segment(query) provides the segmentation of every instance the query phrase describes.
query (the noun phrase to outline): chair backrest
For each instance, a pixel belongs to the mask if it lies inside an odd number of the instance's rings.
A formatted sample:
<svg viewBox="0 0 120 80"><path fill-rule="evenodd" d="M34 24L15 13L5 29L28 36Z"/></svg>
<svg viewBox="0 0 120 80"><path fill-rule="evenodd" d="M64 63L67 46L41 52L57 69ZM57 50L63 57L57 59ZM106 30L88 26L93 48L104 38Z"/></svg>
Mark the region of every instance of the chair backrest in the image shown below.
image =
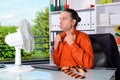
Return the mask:
<svg viewBox="0 0 120 80"><path fill-rule="evenodd" d="M119 55L119 53L117 45L115 39L113 35L109 33L104 33L106 34L91 34L89 35L91 40L92 45L95 56L94 64L95 62L94 66L97 67L114 67L112 68L116 67L117 63L117 58Z"/></svg>

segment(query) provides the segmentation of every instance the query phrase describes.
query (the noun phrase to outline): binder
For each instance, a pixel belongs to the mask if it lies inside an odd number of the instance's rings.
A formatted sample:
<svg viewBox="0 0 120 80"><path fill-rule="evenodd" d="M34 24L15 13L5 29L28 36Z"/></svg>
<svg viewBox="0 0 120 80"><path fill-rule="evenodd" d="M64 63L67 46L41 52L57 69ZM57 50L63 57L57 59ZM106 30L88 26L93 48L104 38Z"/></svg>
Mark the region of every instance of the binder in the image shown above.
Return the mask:
<svg viewBox="0 0 120 80"><path fill-rule="evenodd" d="M55 7L54 11L59 11L60 9L60 2L59 1L61 0L55 0Z"/></svg>
<svg viewBox="0 0 120 80"><path fill-rule="evenodd" d="M63 11L64 9L64 0L59 0L60 2L60 11Z"/></svg>
<svg viewBox="0 0 120 80"><path fill-rule="evenodd" d="M91 12L91 20L90 25L90 29L95 29L95 11L91 11L90 14Z"/></svg>
<svg viewBox="0 0 120 80"><path fill-rule="evenodd" d="M53 0L50 0L50 11L53 12L54 10L54 5Z"/></svg>
<svg viewBox="0 0 120 80"><path fill-rule="evenodd" d="M51 23L49 24L53 24L51 26L51 31L60 31L61 30L59 26L59 21L60 23L59 18L60 14L53 14L55 15L51 15Z"/></svg>
<svg viewBox="0 0 120 80"><path fill-rule="evenodd" d="M69 0L65 0L65 2L64 9L68 9L69 7Z"/></svg>
<svg viewBox="0 0 120 80"><path fill-rule="evenodd" d="M50 33L50 39L52 43L54 40L53 32Z"/></svg>
<svg viewBox="0 0 120 80"><path fill-rule="evenodd" d="M81 20L79 28L82 30L86 30L90 29L90 12L84 11L86 12L80 12L78 13L81 18Z"/></svg>

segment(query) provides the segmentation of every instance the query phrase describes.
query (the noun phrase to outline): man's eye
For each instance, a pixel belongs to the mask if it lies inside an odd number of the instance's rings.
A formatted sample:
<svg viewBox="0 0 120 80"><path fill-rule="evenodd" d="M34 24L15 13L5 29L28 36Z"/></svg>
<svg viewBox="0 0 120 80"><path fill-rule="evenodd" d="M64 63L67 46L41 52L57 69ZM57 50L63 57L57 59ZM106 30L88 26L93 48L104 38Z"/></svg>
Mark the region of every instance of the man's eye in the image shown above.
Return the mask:
<svg viewBox="0 0 120 80"><path fill-rule="evenodd" d="M68 18L62 18L62 20L66 20Z"/></svg>
<svg viewBox="0 0 120 80"><path fill-rule="evenodd" d="M66 18L59 18L59 19L64 21L68 19Z"/></svg>
<svg viewBox="0 0 120 80"><path fill-rule="evenodd" d="M64 20L66 20L66 18L61 19Z"/></svg>

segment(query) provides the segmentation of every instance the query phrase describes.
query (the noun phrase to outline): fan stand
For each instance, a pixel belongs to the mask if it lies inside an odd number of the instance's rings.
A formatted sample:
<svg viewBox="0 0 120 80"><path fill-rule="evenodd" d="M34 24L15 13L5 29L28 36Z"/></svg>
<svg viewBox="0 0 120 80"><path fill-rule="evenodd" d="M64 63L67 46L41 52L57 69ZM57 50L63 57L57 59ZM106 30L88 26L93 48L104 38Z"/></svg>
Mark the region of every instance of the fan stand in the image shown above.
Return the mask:
<svg viewBox="0 0 120 80"><path fill-rule="evenodd" d="M15 66L7 69L7 71L14 72L20 72L20 73L24 72L28 72L34 70L34 68L30 66L25 65L27 66L22 66L21 63L21 50L22 46L15 46L16 53L15 58Z"/></svg>

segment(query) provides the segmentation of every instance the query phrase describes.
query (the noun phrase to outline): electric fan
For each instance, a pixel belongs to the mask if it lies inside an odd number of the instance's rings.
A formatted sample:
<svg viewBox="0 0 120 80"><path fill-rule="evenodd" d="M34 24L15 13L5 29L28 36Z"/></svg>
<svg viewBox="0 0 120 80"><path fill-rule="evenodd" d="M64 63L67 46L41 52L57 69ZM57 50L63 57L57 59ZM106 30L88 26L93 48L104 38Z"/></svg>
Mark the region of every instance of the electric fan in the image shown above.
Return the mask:
<svg viewBox="0 0 120 80"><path fill-rule="evenodd" d="M24 19L22 19L19 23L18 27L17 32L9 34L5 37L5 42L10 46L14 46L16 51L15 56L15 66L12 68L8 69L8 71L20 72L18 71L23 72L30 71L34 69L34 68L27 66L22 66L21 63L21 49L22 49L27 52L29 53L33 51L34 47L34 39L31 28L30 23L29 24L28 20Z"/></svg>

